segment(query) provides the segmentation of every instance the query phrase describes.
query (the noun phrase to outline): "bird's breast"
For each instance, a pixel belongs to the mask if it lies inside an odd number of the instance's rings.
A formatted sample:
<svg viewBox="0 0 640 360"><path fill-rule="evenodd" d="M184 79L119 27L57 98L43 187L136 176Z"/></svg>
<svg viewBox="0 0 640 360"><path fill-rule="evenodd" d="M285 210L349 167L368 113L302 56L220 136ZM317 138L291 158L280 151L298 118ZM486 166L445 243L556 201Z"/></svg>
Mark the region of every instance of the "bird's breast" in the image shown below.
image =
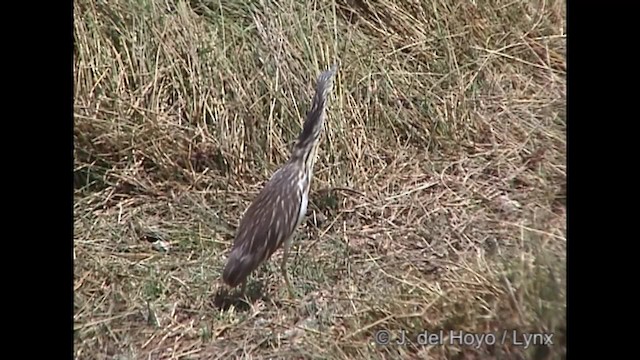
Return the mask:
<svg viewBox="0 0 640 360"><path fill-rule="evenodd" d="M306 214L308 205L308 191L302 191L302 192L299 215L298 217L296 226L300 225Z"/></svg>
<svg viewBox="0 0 640 360"><path fill-rule="evenodd" d="M308 199L309 187L309 178L304 176L299 178L298 185L298 194L300 201L300 207L296 224L296 228L301 223L306 214L308 206L308 202L309 198Z"/></svg>

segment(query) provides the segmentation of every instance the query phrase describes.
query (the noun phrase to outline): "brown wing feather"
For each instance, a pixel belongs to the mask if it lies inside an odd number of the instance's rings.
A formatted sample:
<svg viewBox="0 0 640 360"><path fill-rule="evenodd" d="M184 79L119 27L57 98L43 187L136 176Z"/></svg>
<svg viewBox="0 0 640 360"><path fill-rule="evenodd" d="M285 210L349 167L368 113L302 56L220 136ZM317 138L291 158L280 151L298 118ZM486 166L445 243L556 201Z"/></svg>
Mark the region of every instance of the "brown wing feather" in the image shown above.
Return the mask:
<svg viewBox="0 0 640 360"><path fill-rule="evenodd" d="M293 163L289 163L275 173L245 212L240 222L231 252L223 272L223 281L233 288L243 282L260 264L271 256L294 231L298 217L301 200L301 194L298 187L298 172Z"/></svg>

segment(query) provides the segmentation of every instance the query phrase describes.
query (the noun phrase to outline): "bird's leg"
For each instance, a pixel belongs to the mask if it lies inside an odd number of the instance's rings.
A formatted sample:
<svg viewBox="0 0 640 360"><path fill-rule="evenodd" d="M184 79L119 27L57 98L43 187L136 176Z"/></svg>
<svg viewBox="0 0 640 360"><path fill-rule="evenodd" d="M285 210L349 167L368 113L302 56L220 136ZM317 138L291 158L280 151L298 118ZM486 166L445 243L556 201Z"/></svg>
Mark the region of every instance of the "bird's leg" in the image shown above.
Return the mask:
<svg viewBox="0 0 640 360"><path fill-rule="evenodd" d="M284 277L285 282L288 289L290 299L295 297L293 289L289 280L288 274L286 268L286 264L288 257L291 245L291 238L289 238L284 244L284 250L281 268L283 277Z"/></svg>
<svg viewBox="0 0 640 360"><path fill-rule="evenodd" d="M246 285L247 281L246 279L242 282L241 293L244 294L246 293Z"/></svg>
<svg viewBox="0 0 640 360"><path fill-rule="evenodd" d="M250 298L246 291L247 278L242 282L241 287L241 297L243 297L245 302L248 304L250 304L251 303Z"/></svg>

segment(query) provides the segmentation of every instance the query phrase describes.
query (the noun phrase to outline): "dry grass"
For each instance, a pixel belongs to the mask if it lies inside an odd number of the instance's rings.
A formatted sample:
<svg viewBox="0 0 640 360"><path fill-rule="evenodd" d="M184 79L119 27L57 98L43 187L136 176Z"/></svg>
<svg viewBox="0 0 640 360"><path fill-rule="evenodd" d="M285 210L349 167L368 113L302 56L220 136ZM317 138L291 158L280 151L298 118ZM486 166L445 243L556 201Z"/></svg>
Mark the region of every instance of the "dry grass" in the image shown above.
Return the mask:
<svg viewBox="0 0 640 360"><path fill-rule="evenodd" d="M75 1L75 356L80 359L349 358L545 359L564 357L566 240L565 233L565 67L564 2L556 1L286 1L239 1L79 0ZM316 75L336 60L341 64L314 180L308 219L299 231L289 268L299 297L289 301L278 268L281 251L251 278L249 304L219 296L220 274L241 213L274 170L285 161L309 103ZM383 329L415 339L423 331L453 330L498 334L497 344L447 345L375 345L374 334ZM525 333L554 333L552 346L523 346L501 341L504 329Z"/></svg>

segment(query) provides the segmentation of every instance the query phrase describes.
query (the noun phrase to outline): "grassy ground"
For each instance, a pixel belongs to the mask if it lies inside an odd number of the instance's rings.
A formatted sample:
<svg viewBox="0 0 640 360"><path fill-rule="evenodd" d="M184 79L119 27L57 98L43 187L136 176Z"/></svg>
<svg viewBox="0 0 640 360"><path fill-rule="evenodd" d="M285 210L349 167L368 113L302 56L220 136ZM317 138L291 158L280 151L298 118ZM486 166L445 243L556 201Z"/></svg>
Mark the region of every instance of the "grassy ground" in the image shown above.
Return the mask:
<svg viewBox="0 0 640 360"><path fill-rule="evenodd" d="M81 359L346 358L511 359L556 359L564 355L566 238L565 221L565 9L562 1L286 1L244 1L76 0L75 5L75 357ZM286 159L310 102L316 76L334 62L341 63L316 168L307 220L298 232L288 270L299 297L289 301L279 269L280 251L250 279L248 304L221 291L220 274L240 216L265 181ZM554 333L551 346L520 346L524 333ZM497 335L481 343L460 344L450 330ZM375 336L388 329L393 343L402 330L412 344L377 346ZM423 346L415 342L423 331L443 332L442 344Z"/></svg>

